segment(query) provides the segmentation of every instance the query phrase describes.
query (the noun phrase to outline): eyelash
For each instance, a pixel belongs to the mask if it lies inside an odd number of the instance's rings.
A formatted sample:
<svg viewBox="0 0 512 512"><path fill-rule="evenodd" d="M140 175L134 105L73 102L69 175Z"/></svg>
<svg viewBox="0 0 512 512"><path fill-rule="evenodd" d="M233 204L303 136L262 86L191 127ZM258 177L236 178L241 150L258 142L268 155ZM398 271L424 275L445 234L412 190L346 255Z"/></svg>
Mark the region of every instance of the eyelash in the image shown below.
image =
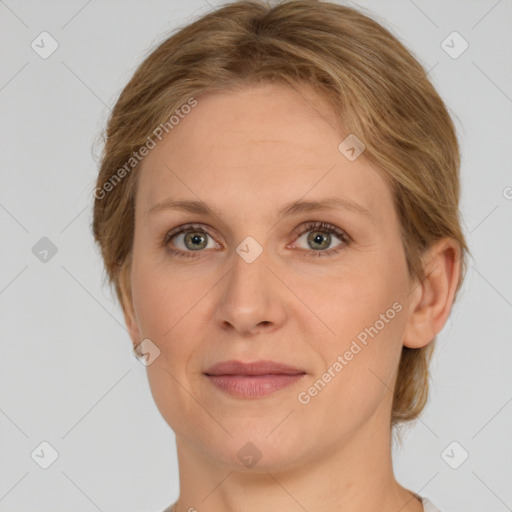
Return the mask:
<svg viewBox="0 0 512 512"><path fill-rule="evenodd" d="M330 234L336 235L342 243L332 249L326 250L304 250L308 255L313 257L318 256L330 256L338 253L351 243L350 237L343 231L328 223L316 221L311 221L304 224L304 229L298 234L297 238L310 231L315 230ZM206 234L211 237L210 233L201 225L197 224L187 224L170 231L166 234L163 240L163 246L167 248L171 239L180 234L189 232ZM183 251L175 249L168 249L175 255L179 257L194 257L194 251Z"/></svg>

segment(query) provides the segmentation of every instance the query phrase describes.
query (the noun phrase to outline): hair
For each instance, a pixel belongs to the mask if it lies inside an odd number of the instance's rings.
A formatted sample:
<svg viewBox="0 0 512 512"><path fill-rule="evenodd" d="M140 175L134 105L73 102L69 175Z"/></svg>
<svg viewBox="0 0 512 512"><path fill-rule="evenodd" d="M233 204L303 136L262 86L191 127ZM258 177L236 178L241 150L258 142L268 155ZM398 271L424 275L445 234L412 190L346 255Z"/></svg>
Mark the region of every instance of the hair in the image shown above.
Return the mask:
<svg viewBox="0 0 512 512"><path fill-rule="evenodd" d="M444 236L458 242L461 271L455 293L456 298L466 272L468 248L461 228L459 213L459 148L454 125L445 105L429 80L423 67L392 33L364 13L349 7L316 0L288 0L272 6L255 0L244 0L224 5L176 31L146 57L120 95L108 120L96 186L93 216L93 234L100 247L109 283L115 290L124 311L131 301L130 272L134 227L134 209L140 163L132 158L161 135L162 126L170 133L169 116L201 94L266 82L309 87L328 100L344 128L358 137L365 145L364 157L384 172L392 193L401 228L401 237L410 278L421 282L426 277L422 262L423 252ZM428 397L429 365L436 337L427 346L416 349L403 347L395 385L391 417L391 425L414 419L422 412Z"/></svg>

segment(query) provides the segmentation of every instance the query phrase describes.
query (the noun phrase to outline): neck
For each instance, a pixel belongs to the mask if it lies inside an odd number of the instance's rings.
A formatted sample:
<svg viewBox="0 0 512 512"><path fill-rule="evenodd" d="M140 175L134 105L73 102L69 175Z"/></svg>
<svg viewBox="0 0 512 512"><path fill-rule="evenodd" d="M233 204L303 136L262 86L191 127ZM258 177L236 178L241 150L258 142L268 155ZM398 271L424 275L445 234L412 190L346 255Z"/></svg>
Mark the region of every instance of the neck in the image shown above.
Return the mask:
<svg viewBox="0 0 512 512"><path fill-rule="evenodd" d="M396 481L393 473L391 455L391 429L382 427L382 418L373 417L349 439L342 440L321 452L314 453L306 459L296 460L293 467L281 466L277 469L257 470L257 465L250 469L226 465L211 458L180 436L176 436L180 481L180 497L175 511L180 512L197 510L204 512L223 512L227 510L243 510L247 512L259 512L263 510L278 510L284 512L303 510L319 512L397 512L423 512L421 501Z"/></svg>

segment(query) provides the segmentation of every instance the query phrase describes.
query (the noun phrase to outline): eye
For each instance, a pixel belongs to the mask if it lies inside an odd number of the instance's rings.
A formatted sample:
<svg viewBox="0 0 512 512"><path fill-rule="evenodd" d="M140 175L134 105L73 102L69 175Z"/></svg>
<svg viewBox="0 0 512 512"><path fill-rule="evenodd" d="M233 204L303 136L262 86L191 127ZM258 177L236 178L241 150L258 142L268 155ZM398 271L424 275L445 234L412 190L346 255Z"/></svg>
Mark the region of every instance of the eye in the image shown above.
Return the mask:
<svg viewBox="0 0 512 512"><path fill-rule="evenodd" d="M350 244L351 240L349 236L341 230L327 223L315 221L317 222L309 222L302 226L298 237L292 246L295 247L295 244L305 238L306 247L302 248L307 256L325 256L334 255ZM167 233L163 241L163 245L173 254L179 257L194 257L204 249L208 249L223 248L213 238L203 226L198 224L188 224L176 228ZM341 242L332 249L333 235Z"/></svg>
<svg viewBox="0 0 512 512"><path fill-rule="evenodd" d="M168 247L171 252L181 257L193 257L195 252L204 249L220 248L220 244L215 242L207 230L200 225L188 224L171 231L164 237L164 245ZM170 248L171 242L177 249ZM209 242L208 238L212 239Z"/></svg>
<svg viewBox="0 0 512 512"><path fill-rule="evenodd" d="M336 227L324 222L320 222L310 222L305 225L306 230L301 231L301 235L297 238L297 242L302 240L308 245L305 249L308 256L327 256L335 254L340 251L350 243L350 239L346 233ZM340 241L340 243L332 248L333 236L334 234ZM307 249L313 249L308 251Z"/></svg>

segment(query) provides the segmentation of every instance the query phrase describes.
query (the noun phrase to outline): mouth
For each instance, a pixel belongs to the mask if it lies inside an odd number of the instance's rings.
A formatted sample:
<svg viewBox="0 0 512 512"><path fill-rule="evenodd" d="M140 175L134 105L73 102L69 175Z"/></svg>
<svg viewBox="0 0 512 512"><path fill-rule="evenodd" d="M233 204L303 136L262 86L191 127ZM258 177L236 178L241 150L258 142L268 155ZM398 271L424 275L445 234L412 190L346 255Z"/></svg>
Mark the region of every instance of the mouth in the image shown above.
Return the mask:
<svg viewBox="0 0 512 512"><path fill-rule="evenodd" d="M259 398L265 396L292 385L300 380L306 375L306 371L287 365L272 361L260 361L249 363L245 363L238 361L227 361L222 363L217 364L210 368L204 373L216 388L232 396L242 398Z"/></svg>

